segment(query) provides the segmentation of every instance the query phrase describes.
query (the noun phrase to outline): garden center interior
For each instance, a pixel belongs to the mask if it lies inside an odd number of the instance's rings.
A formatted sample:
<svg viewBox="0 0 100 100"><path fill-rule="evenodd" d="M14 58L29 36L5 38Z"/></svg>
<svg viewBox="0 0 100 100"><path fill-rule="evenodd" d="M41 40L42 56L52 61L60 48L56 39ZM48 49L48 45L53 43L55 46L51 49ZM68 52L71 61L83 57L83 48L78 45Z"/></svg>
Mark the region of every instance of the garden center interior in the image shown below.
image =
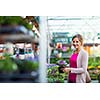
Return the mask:
<svg viewBox="0 0 100 100"><path fill-rule="evenodd" d="M69 64L69 58L72 52L71 47L71 43L72 37L76 34L80 34L83 36L84 40L84 49L88 52L89 56L88 66L88 70L90 74L93 83L100 83L100 61L99 63L100 55L100 16L0 16L0 82L4 82L9 83L7 82L17 83L21 83L25 82L32 83L39 83L37 82L44 83L66 83L67 79L67 75L64 73L59 73L58 71L58 67L57 62L61 60L62 60L66 63L64 64Z"/></svg>

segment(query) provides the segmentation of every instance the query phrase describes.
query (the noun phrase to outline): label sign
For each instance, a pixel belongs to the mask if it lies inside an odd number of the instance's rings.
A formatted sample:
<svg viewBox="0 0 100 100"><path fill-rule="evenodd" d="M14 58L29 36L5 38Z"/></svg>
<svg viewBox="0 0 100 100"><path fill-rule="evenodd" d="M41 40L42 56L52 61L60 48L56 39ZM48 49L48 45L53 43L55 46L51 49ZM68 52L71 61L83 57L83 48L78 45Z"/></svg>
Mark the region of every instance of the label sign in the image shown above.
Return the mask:
<svg viewBox="0 0 100 100"><path fill-rule="evenodd" d="M54 38L59 37L68 37L66 36L70 33L68 32L54 32L53 35Z"/></svg>
<svg viewBox="0 0 100 100"><path fill-rule="evenodd" d="M68 43L68 38L57 38L53 39L54 42L57 43Z"/></svg>
<svg viewBox="0 0 100 100"><path fill-rule="evenodd" d="M53 35L53 42L55 43L59 43L66 44L71 42L72 37L70 37L66 36L70 33L68 32L54 32Z"/></svg>

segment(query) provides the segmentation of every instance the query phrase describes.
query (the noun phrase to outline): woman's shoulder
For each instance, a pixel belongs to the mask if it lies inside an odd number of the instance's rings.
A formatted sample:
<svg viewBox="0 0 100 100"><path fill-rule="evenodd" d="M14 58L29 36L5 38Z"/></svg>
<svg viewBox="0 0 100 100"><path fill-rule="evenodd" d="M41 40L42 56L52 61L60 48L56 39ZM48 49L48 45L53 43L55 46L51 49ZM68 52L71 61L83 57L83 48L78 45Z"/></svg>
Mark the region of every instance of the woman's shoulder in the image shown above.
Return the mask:
<svg viewBox="0 0 100 100"><path fill-rule="evenodd" d="M88 55L88 52L82 48L81 51L82 53Z"/></svg>

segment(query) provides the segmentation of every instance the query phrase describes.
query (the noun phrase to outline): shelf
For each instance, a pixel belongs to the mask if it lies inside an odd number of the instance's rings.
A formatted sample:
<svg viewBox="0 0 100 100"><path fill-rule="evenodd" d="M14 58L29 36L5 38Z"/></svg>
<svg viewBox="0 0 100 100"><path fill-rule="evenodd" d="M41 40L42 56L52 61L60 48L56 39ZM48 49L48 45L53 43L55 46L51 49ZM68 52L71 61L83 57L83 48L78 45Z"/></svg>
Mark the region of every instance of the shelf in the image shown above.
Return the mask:
<svg viewBox="0 0 100 100"><path fill-rule="evenodd" d="M35 40L32 36L26 35L20 34L22 35L1 35L0 38L0 44L2 44L6 42L19 43L23 43L23 42L27 43L32 42L38 42L38 40Z"/></svg>
<svg viewBox="0 0 100 100"><path fill-rule="evenodd" d="M26 42L24 43L36 42L37 44L38 40L37 38L36 40L34 33L30 30L31 31L27 30L24 26L14 26L16 27L12 26L13 27L9 26L2 26L4 27L0 27L0 44L4 44L6 42L18 43L22 43Z"/></svg>
<svg viewBox="0 0 100 100"><path fill-rule="evenodd" d="M12 83L16 82L20 83L21 82L38 82L38 72L32 72L32 74L30 73L26 73L18 74L20 73L8 74L0 74L0 80L1 84L3 82L14 82Z"/></svg>

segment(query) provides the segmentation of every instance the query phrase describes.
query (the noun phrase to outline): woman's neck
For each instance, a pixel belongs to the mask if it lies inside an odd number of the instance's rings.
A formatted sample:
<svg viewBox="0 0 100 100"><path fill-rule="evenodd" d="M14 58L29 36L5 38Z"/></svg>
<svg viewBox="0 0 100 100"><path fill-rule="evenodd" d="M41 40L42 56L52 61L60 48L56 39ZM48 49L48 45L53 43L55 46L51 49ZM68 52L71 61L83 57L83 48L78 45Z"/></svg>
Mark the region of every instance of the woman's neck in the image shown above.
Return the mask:
<svg viewBox="0 0 100 100"><path fill-rule="evenodd" d="M73 52L76 53L80 53L78 52L82 49L80 48L77 49Z"/></svg>

